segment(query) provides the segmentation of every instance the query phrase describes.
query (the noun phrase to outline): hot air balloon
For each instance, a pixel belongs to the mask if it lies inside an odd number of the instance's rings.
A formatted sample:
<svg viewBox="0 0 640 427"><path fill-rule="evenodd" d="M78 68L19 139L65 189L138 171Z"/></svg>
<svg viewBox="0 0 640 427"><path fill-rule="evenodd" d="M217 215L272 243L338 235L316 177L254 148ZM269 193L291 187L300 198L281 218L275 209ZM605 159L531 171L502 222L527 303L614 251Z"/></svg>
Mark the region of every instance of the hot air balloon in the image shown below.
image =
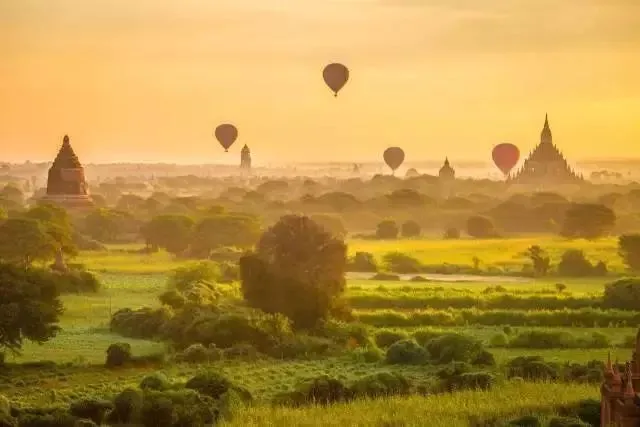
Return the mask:
<svg viewBox="0 0 640 427"><path fill-rule="evenodd" d="M237 128L233 125L229 124L220 124L215 130L215 136L221 145L225 150L226 153L231 146L236 140L238 136L238 132Z"/></svg>
<svg viewBox="0 0 640 427"><path fill-rule="evenodd" d="M385 162L392 170L395 174L395 170L400 167L403 162L405 157L405 153L401 148L397 147L391 147L384 150L383 157Z"/></svg>
<svg viewBox="0 0 640 427"><path fill-rule="evenodd" d="M334 92L334 96L338 97L337 96L338 92L344 87L347 82L349 78L349 71L347 67L341 64L337 63L333 63L326 66L323 71L323 77L325 82L330 89Z"/></svg>
<svg viewBox="0 0 640 427"><path fill-rule="evenodd" d="M493 161L498 168L502 171L505 176L508 176L510 172L517 163L519 159L520 153L518 147L513 144L509 143L502 143L495 146L492 152Z"/></svg>

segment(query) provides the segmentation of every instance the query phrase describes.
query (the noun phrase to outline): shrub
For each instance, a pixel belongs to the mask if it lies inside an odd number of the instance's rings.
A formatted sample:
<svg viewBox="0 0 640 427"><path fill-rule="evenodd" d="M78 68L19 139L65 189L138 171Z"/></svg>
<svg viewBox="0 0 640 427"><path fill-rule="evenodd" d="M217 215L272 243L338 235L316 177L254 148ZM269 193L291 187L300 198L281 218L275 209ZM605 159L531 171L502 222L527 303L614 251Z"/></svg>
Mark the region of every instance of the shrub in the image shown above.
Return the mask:
<svg viewBox="0 0 640 427"><path fill-rule="evenodd" d="M378 239L396 239L399 233L399 229L397 223L392 220L384 220L377 225L375 234Z"/></svg>
<svg viewBox="0 0 640 427"><path fill-rule="evenodd" d="M316 405L326 405L341 402L349 401L352 397L352 391L340 380L324 375L319 377L303 382L297 386L295 391L289 395L289 403L295 405L311 404Z"/></svg>
<svg viewBox="0 0 640 427"><path fill-rule="evenodd" d="M118 367L122 366L130 362L132 358L131 350L131 346L127 343L114 343L116 344L111 344L107 350L107 356L105 366L109 368Z"/></svg>
<svg viewBox="0 0 640 427"><path fill-rule="evenodd" d="M561 348L572 348L576 347L576 341L572 334L562 331L538 330L529 330L521 332L510 341L509 346L515 348L534 348L538 349Z"/></svg>
<svg viewBox="0 0 640 427"><path fill-rule="evenodd" d="M108 411L113 410L113 404L108 401L92 399L86 399L81 401L73 402L70 406L70 414L79 418L91 420L93 422L98 425L102 425L103 422Z"/></svg>
<svg viewBox="0 0 640 427"><path fill-rule="evenodd" d="M437 338L446 334L446 332L440 331L436 331L429 329L420 329L412 332L412 337L422 346L426 346L427 343L433 339Z"/></svg>
<svg viewBox="0 0 640 427"><path fill-rule="evenodd" d="M586 258L582 250L573 249L569 249L562 254L561 260L558 265L558 273L563 276L574 277L583 277L595 275L595 268Z"/></svg>
<svg viewBox="0 0 640 427"><path fill-rule="evenodd" d="M371 277L371 280L382 281L398 281L400 280L400 276L396 274L381 272L378 273Z"/></svg>
<svg viewBox="0 0 640 427"><path fill-rule="evenodd" d="M253 398L250 392L240 387L236 386L230 381L222 375L212 372L204 372L193 377L185 384L185 388L193 390L205 396L208 396L214 399L219 399L224 394L231 390L236 391L243 400L248 401L252 400Z"/></svg>
<svg viewBox="0 0 640 427"><path fill-rule="evenodd" d="M495 366L496 362L495 358L492 353L489 352L485 350L483 350L483 351L479 353L477 357L470 362L474 365L483 366Z"/></svg>
<svg viewBox="0 0 640 427"><path fill-rule="evenodd" d="M426 344L426 348L432 359L438 363L445 364L453 361L464 362L471 362L477 359L484 349L481 342L469 336L450 333L433 339Z"/></svg>
<svg viewBox="0 0 640 427"><path fill-rule="evenodd" d="M558 367L546 363L540 356L520 356L509 361L506 366L507 368L507 375L509 378L516 377L520 377L527 380L553 380L559 377Z"/></svg>
<svg viewBox="0 0 640 427"><path fill-rule="evenodd" d="M352 353L355 360L359 362L370 363L376 363L385 360L385 354L382 350L375 346L358 347Z"/></svg>
<svg viewBox="0 0 640 427"><path fill-rule="evenodd" d="M450 391L457 391L470 389L471 390L488 390L495 384L495 376L487 372L467 372L458 376L452 377L446 381L446 388Z"/></svg>
<svg viewBox="0 0 640 427"><path fill-rule="evenodd" d="M410 381L401 374L394 372L381 372L369 375L359 379L351 386L351 390L354 397L362 397L375 398L396 395L406 395L410 393L412 389L412 385Z"/></svg>
<svg viewBox="0 0 640 427"><path fill-rule="evenodd" d="M190 286L196 283L211 283L216 281L220 276L220 272L217 264L210 261L202 261L195 264L181 267L173 270L168 280L168 286L179 291L184 291Z"/></svg>
<svg viewBox="0 0 640 427"><path fill-rule="evenodd" d="M402 331L386 330L379 330L375 335L375 341L377 346L381 348L386 348L399 341L408 339L408 334Z"/></svg>
<svg viewBox="0 0 640 427"><path fill-rule="evenodd" d="M384 255L383 260L386 268L393 273L406 274L417 273L421 271L422 267L421 263L415 258L400 252L391 252Z"/></svg>
<svg viewBox="0 0 640 427"><path fill-rule="evenodd" d="M612 308L626 310L638 310L640 307L640 279L630 278L625 278L605 285L603 300L603 306L607 308Z"/></svg>
<svg viewBox="0 0 640 427"><path fill-rule="evenodd" d="M175 356L176 361L180 362L195 363L202 363L219 360L221 359L223 354L221 350L215 347L206 347L199 343L191 345Z"/></svg>
<svg viewBox="0 0 640 427"><path fill-rule="evenodd" d="M489 342L490 347L495 347L499 348L503 347L507 347L509 343L509 339L507 336L503 331L492 336Z"/></svg>
<svg viewBox="0 0 640 427"><path fill-rule="evenodd" d="M372 254L367 252L356 252L354 256L349 260L348 267L348 271L359 272L377 272L378 270L377 262Z"/></svg>
<svg viewBox="0 0 640 427"><path fill-rule="evenodd" d="M143 378L139 386L143 390L149 389L150 390L163 391L168 389L172 386L165 374L159 373L154 373Z"/></svg>
<svg viewBox="0 0 640 427"><path fill-rule="evenodd" d="M141 392L133 389L126 389L115 397L113 403L114 407L107 417L107 422L114 424L118 423L123 424L134 424L139 420L142 407L143 398Z"/></svg>
<svg viewBox="0 0 640 427"><path fill-rule="evenodd" d="M467 226L467 234L472 237L477 238L488 238L495 237L496 235L495 227L494 226L490 219L482 216L471 216L467 221L466 228Z"/></svg>
<svg viewBox="0 0 640 427"><path fill-rule="evenodd" d="M401 233L403 237L411 238L420 236L421 232L421 227L417 222L412 220L408 220L401 225Z"/></svg>
<svg viewBox="0 0 640 427"><path fill-rule="evenodd" d="M395 343L388 348L386 354L386 362L390 364L420 364L425 363L428 359L428 352L413 339L407 339Z"/></svg>
<svg viewBox="0 0 640 427"><path fill-rule="evenodd" d="M448 240L459 239L461 235L461 234L459 229L454 227L450 227L445 230L444 235L443 234L444 239L450 239Z"/></svg>
<svg viewBox="0 0 640 427"><path fill-rule="evenodd" d="M618 242L618 251L620 256L623 260L625 265L632 271L640 271L640 234L624 234L619 237Z"/></svg>
<svg viewBox="0 0 640 427"><path fill-rule="evenodd" d="M589 424L584 423L580 419L576 418L564 417L553 417L549 422L549 427L589 427Z"/></svg>
<svg viewBox="0 0 640 427"><path fill-rule="evenodd" d="M531 415L526 415L513 420L512 420L507 423L507 427L511 426L524 427L542 427L542 424L538 417Z"/></svg>

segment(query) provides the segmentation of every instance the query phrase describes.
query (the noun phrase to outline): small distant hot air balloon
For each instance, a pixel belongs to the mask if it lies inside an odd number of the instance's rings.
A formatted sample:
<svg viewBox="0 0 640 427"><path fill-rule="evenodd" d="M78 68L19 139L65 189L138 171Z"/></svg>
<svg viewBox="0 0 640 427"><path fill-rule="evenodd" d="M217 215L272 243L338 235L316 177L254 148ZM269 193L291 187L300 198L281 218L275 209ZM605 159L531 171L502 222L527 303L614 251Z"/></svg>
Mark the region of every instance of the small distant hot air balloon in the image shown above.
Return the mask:
<svg viewBox="0 0 640 427"><path fill-rule="evenodd" d="M509 143L502 143L495 146L492 152L492 157L495 164L503 173L507 177L513 168L517 163L519 159L520 153L518 147L513 144Z"/></svg>
<svg viewBox="0 0 640 427"><path fill-rule="evenodd" d="M396 170L401 166L405 158L405 153L401 148L397 147L391 147L384 150L383 157L385 162L392 170L394 174Z"/></svg>
<svg viewBox="0 0 640 427"><path fill-rule="evenodd" d="M238 132L237 128L233 125L229 124L220 124L215 130L215 136L221 145L225 150L226 153L231 146L236 140L238 136Z"/></svg>
<svg viewBox="0 0 640 427"><path fill-rule="evenodd" d="M337 96L338 92L344 87L347 82L349 78L349 71L347 67L342 64L338 63L333 63L326 66L323 71L323 77L325 82L330 89L334 92L334 96L338 97Z"/></svg>

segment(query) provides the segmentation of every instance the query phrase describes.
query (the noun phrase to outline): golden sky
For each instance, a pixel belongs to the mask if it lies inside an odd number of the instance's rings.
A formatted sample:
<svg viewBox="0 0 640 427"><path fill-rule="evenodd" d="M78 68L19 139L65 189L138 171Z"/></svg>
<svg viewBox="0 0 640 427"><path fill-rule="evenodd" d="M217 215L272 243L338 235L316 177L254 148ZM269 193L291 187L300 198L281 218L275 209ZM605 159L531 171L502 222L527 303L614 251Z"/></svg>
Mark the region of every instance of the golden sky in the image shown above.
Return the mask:
<svg viewBox="0 0 640 427"><path fill-rule="evenodd" d="M570 159L601 157L640 157L640 0L0 0L0 161L52 160L66 132L83 162L139 161L236 162L240 147L247 142L257 164L277 161L378 160L387 145L404 147L408 160L489 160L493 144L512 141L526 154L537 142L546 111L549 115L555 142ZM352 72L350 81L336 100L322 81L322 69L329 62L344 62ZM211 135L216 124L227 121L238 125L239 139L226 157Z"/></svg>

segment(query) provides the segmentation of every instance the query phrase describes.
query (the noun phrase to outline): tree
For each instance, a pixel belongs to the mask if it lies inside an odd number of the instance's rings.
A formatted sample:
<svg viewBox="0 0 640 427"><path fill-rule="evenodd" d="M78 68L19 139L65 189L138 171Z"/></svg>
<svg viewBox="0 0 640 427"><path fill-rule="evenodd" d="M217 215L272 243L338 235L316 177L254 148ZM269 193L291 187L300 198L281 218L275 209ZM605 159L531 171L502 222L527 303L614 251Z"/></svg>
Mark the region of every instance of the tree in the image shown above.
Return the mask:
<svg viewBox="0 0 640 427"><path fill-rule="evenodd" d="M33 262L40 261L46 262L54 259L59 248L52 236L47 231L41 222L28 218L11 218L0 224L0 260L25 267L30 266Z"/></svg>
<svg viewBox="0 0 640 427"><path fill-rule="evenodd" d="M132 234L139 231L139 221L136 220L133 215L126 211L122 211L108 208L98 208L89 213L84 220L84 227L85 231L91 238L101 242L117 242L121 240L123 235Z"/></svg>
<svg viewBox="0 0 640 427"><path fill-rule="evenodd" d="M21 206L24 204L24 196L23 191L11 184L7 184L0 192L0 198L4 199L16 204L16 205Z"/></svg>
<svg viewBox="0 0 640 427"><path fill-rule="evenodd" d="M290 318L295 326L304 328L314 326L318 320L327 318L332 310L339 306L341 302L340 298L345 289L346 254L347 250L345 243L332 235L306 216L288 215L283 217L262 235L254 252L243 256L240 260L241 289L248 304L269 313L281 313Z"/></svg>
<svg viewBox="0 0 640 427"><path fill-rule="evenodd" d="M626 234L620 236L618 240L618 249L620 257L622 258L625 264L633 271L640 271L640 234Z"/></svg>
<svg viewBox="0 0 640 427"><path fill-rule="evenodd" d="M596 271L593 265L587 259L583 251L576 249L567 249L562 255L561 260L558 265L558 272L561 276L574 277L582 277L595 275Z"/></svg>
<svg viewBox="0 0 640 427"><path fill-rule="evenodd" d="M42 343L55 336L59 328L57 324L63 310L62 303L59 301L55 281L51 273L44 271L6 264L0 264L0 315L0 346L19 353L24 339Z"/></svg>
<svg viewBox="0 0 640 427"><path fill-rule="evenodd" d="M472 237L477 238L488 238L495 237L496 235L495 227L490 219L482 216L471 216L467 221L467 234Z"/></svg>
<svg viewBox="0 0 640 427"><path fill-rule="evenodd" d="M540 276L546 276L550 268L550 259L546 252L539 246L535 245L528 248L525 254L532 262L535 275Z"/></svg>
<svg viewBox="0 0 640 427"><path fill-rule="evenodd" d="M53 204L41 203L27 211L24 215L24 217L38 221L52 238L56 245L55 259L56 259L55 267L60 270L66 270L66 266L64 260L64 255L73 256L77 255L77 247L73 239L74 231L70 218L66 210Z"/></svg>
<svg viewBox="0 0 640 427"><path fill-rule="evenodd" d="M609 233L615 224L616 218L615 214L612 209L600 204L577 203L570 206L566 213L561 233L562 236L570 238L576 238L593 239L601 237Z"/></svg>
<svg viewBox="0 0 640 427"><path fill-rule="evenodd" d="M347 232L344 225L340 219L340 218L334 215L326 215L320 214L311 216L312 220L320 225L335 236L339 238L343 238L346 236Z"/></svg>
<svg viewBox="0 0 640 427"><path fill-rule="evenodd" d="M208 259L213 250L228 247L236 247L245 249L252 247L256 242L260 236L261 227L260 223L256 217L250 215L240 214L225 214L212 216L205 218L198 223L195 228L192 241L192 254L198 256Z"/></svg>
<svg viewBox="0 0 640 427"><path fill-rule="evenodd" d="M379 239L397 239L399 232L398 226L396 222L392 220L383 220L377 225L376 232L376 237Z"/></svg>
<svg viewBox="0 0 640 427"><path fill-rule="evenodd" d="M410 220L403 223L401 227L401 233L403 237L408 237L408 238L420 236L421 232L421 227L416 221Z"/></svg>
<svg viewBox="0 0 640 427"><path fill-rule="evenodd" d="M640 310L640 279L632 278L625 278L605 285L603 297L603 306L606 308L626 310L631 310L635 311Z"/></svg>
<svg viewBox="0 0 640 427"><path fill-rule="evenodd" d="M188 248L191 241L192 233L194 222L191 218L183 215L162 215L154 218L142 227L141 234L145 239L148 246L162 248L175 255L182 253Z"/></svg>

